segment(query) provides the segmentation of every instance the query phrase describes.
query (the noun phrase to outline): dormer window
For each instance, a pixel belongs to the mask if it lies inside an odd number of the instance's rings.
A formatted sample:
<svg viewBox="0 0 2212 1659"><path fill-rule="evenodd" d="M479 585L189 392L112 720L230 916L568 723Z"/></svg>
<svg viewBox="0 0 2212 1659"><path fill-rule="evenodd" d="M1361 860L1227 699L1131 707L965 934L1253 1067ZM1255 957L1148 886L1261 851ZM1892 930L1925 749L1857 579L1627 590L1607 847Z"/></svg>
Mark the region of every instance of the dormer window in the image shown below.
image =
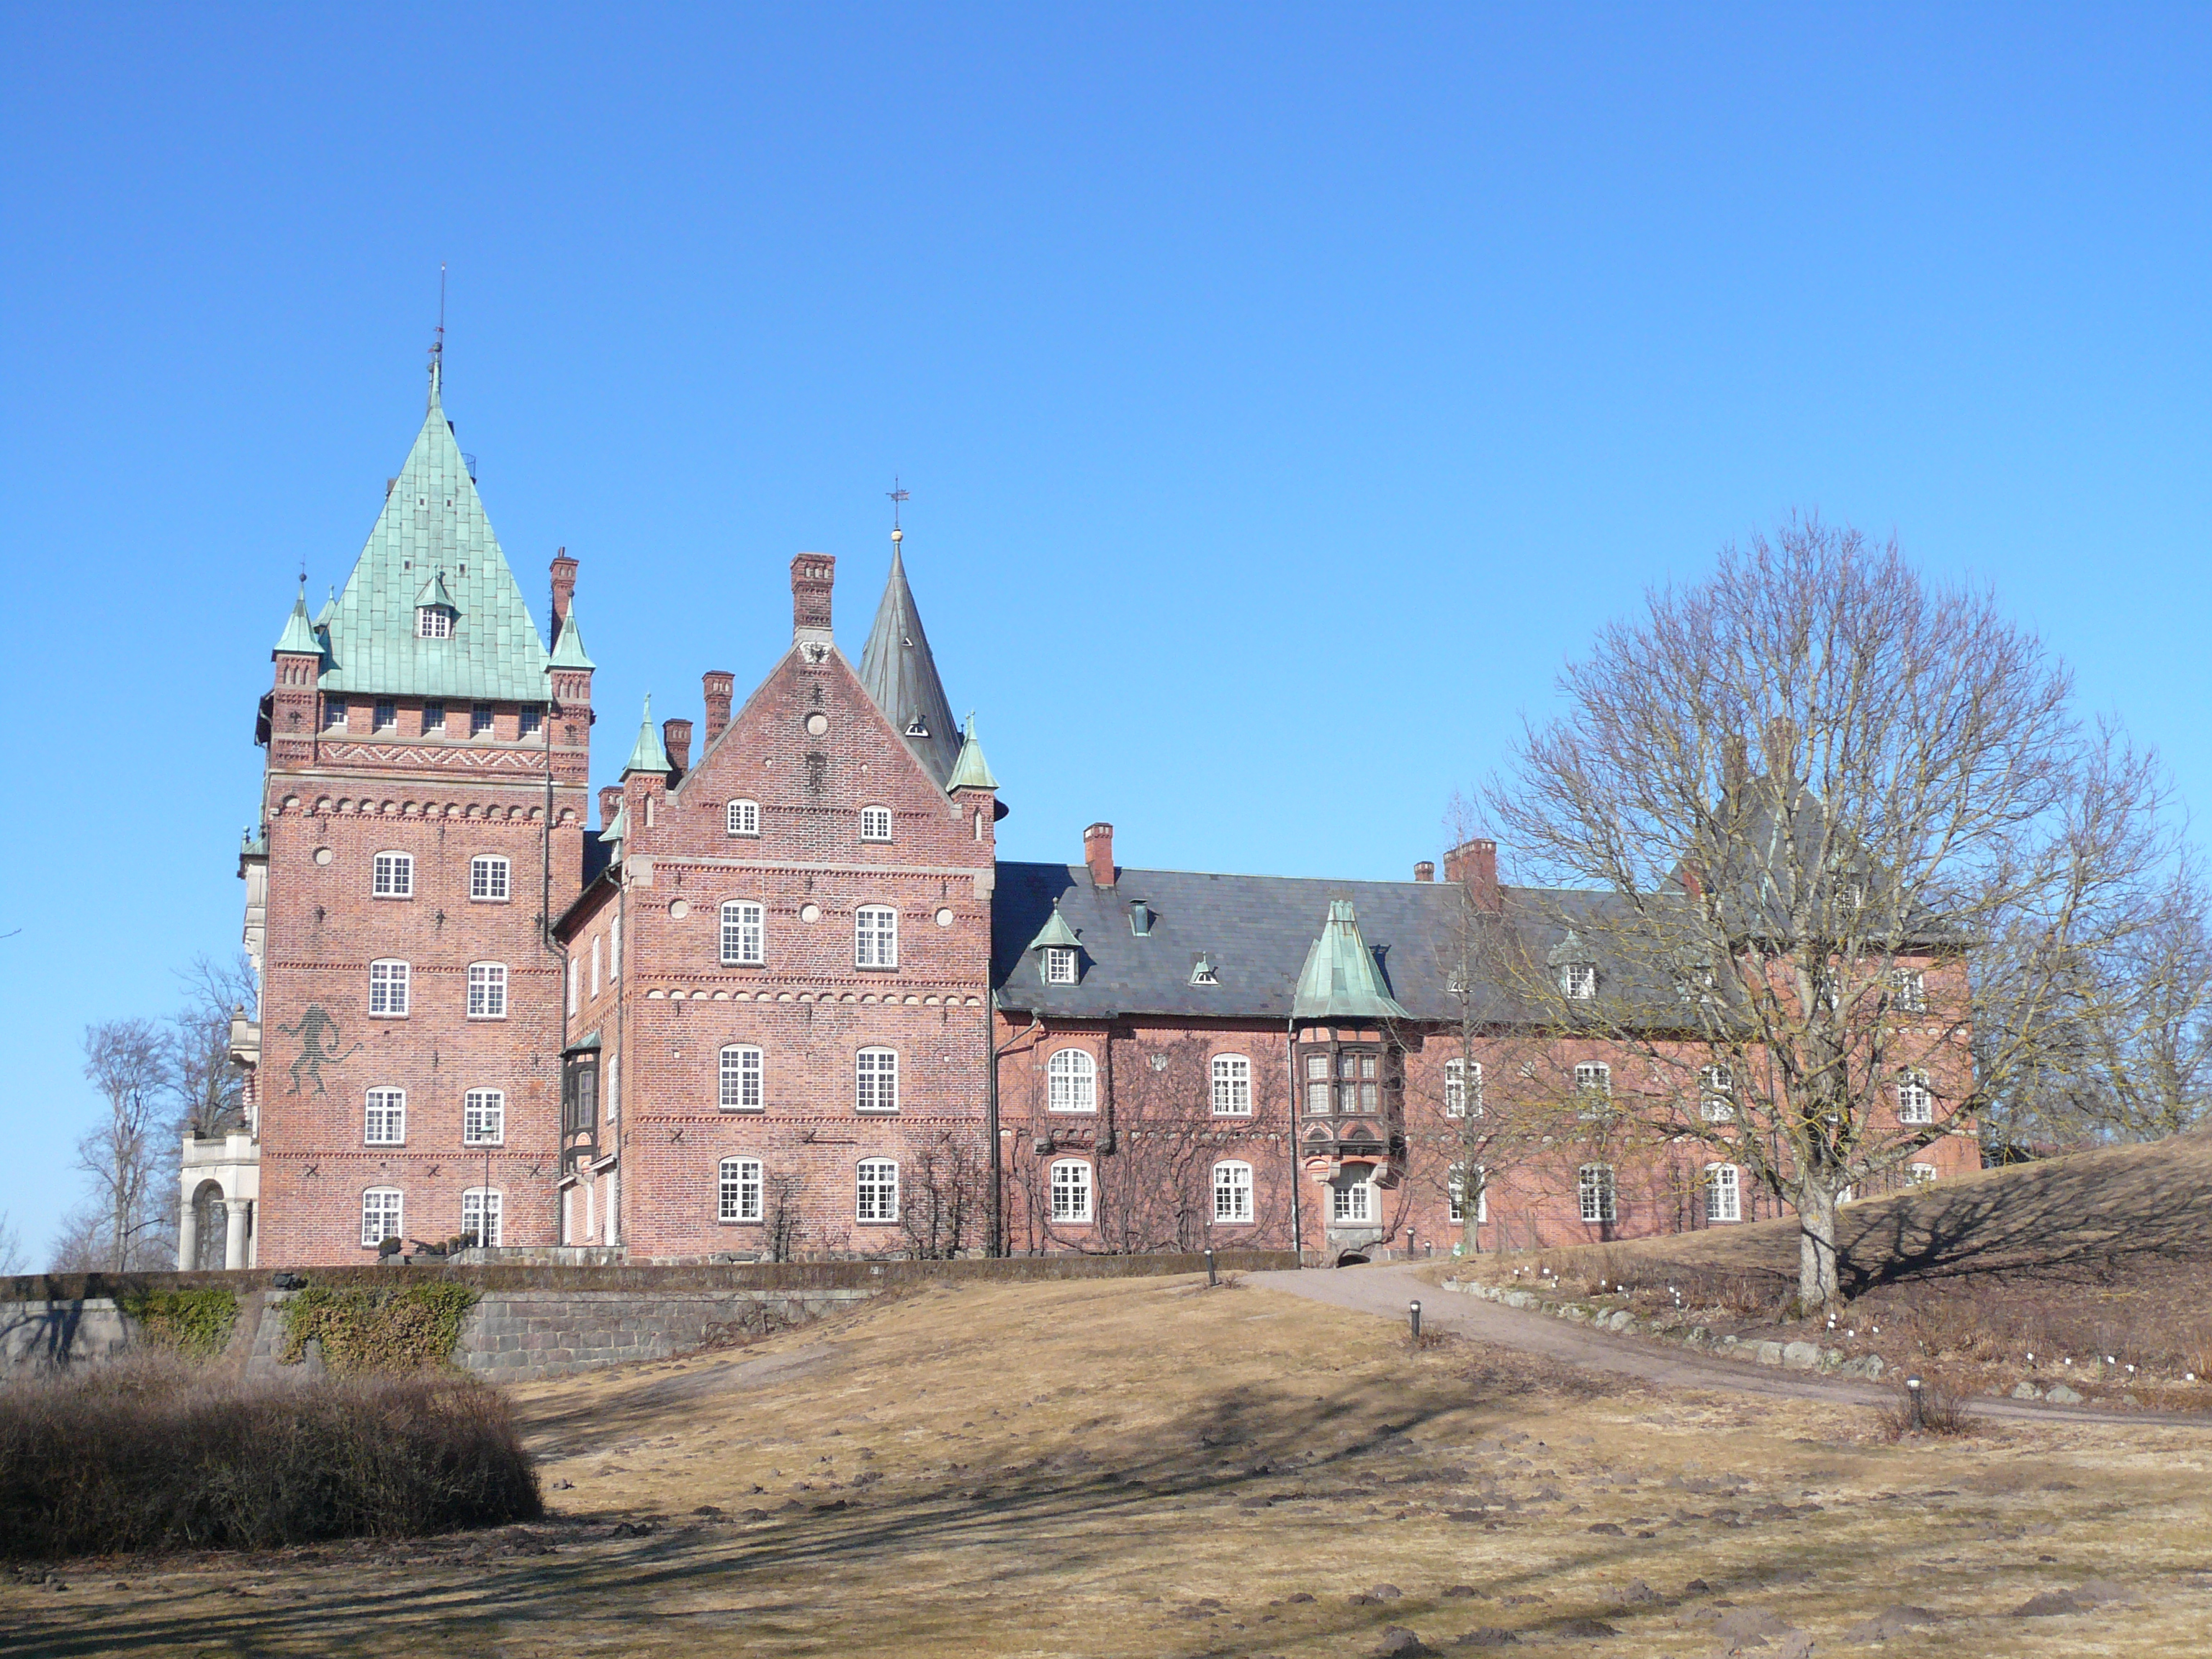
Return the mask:
<svg viewBox="0 0 2212 1659"><path fill-rule="evenodd" d="M1130 904L1129 914L1133 934L1138 937L1149 937L1152 928L1153 916L1149 902L1138 899Z"/></svg>
<svg viewBox="0 0 2212 1659"><path fill-rule="evenodd" d="M1569 963L1561 968L1559 976L1561 992L1567 999L1576 1000L1591 1000L1595 999L1597 988L1597 971L1595 964L1588 963Z"/></svg>
<svg viewBox="0 0 2212 1659"><path fill-rule="evenodd" d="M925 717L917 714L910 721L905 731L905 735L910 738L927 738L931 733Z"/></svg>
<svg viewBox="0 0 2212 1659"><path fill-rule="evenodd" d="M416 610L417 638L442 640L452 636L455 611L443 605L431 605L420 606Z"/></svg>
<svg viewBox="0 0 2212 1659"><path fill-rule="evenodd" d="M1195 961L1190 977L1190 983L1195 986L1215 986L1218 984L1217 971L1209 957L1202 955Z"/></svg>
<svg viewBox="0 0 2212 1659"><path fill-rule="evenodd" d="M1077 981L1077 951L1073 948L1060 946L1048 946L1044 952L1045 982L1054 985L1074 985Z"/></svg>

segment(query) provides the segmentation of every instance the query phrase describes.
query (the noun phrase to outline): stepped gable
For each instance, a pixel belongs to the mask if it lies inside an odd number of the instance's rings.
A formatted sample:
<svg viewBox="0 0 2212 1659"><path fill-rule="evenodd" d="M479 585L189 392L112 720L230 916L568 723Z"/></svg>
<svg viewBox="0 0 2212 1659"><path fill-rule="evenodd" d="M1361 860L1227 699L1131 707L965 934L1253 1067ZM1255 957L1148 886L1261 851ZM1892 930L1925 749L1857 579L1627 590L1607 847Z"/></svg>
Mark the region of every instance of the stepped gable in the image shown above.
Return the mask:
<svg viewBox="0 0 2212 1659"><path fill-rule="evenodd" d="M485 514L478 492L441 407L439 368L432 365L427 416L343 590L327 611L327 654L319 684L323 691L543 704L547 700L545 644ZM448 603L453 615L449 638L418 637L416 607L430 603Z"/></svg>

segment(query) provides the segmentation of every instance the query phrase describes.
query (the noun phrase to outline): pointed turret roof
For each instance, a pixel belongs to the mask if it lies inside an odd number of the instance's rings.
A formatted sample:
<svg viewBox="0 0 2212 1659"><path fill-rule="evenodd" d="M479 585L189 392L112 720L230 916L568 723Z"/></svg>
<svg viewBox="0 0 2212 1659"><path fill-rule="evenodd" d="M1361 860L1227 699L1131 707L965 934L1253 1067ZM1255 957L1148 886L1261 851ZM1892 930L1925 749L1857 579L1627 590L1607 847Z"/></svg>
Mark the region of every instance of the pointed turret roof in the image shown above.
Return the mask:
<svg viewBox="0 0 2212 1659"><path fill-rule="evenodd" d="M418 592L415 600L415 608L433 607L454 608L451 594L445 583L442 570L435 570Z"/></svg>
<svg viewBox="0 0 2212 1659"><path fill-rule="evenodd" d="M1413 1018L1386 990L1374 957L1362 937L1350 899L1331 900L1329 917L1322 934L1311 945L1297 983L1292 1009L1293 1019L1376 1021Z"/></svg>
<svg viewBox="0 0 2212 1659"><path fill-rule="evenodd" d="M955 767L959 753L959 738L902 563L900 537L895 532L892 560L886 586L862 656L859 677L864 688L934 779L943 786Z"/></svg>
<svg viewBox="0 0 2212 1659"><path fill-rule="evenodd" d="M558 637L549 664L553 667L594 669L597 665L589 658L581 638L574 603L572 598L560 628Z"/></svg>
<svg viewBox="0 0 2212 1659"><path fill-rule="evenodd" d="M327 627L337 608L337 591L334 586L328 589L325 605L319 611L314 618L313 625L319 630Z"/></svg>
<svg viewBox="0 0 2212 1659"><path fill-rule="evenodd" d="M1079 948L1079 940L1055 906L1048 919L1026 949L1035 951L1048 947Z"/></svg>
<svg viewBox="0 0 2212 1659"><path fill-rule="evenodd" d="M665 775L672 771L661 738L652 720L650 693L644 699L643 716L638 738L622 774L626 778L631 772L652 772Z"/></svg>
<svg viewBox="0 0 2212 1659"><path fill-rule="evenodd" d="M324 690L528 702L544 702L547 654L541 635L495 535L441 405L438 366L433 363L427 416L347 581L329 613L328 665L320 678ZM428 603L445 603L458 613L449 638L419 638L414 611ZM447 596L441 602L417 598L434 580Z"/></svg>
<svg viewBox="0 0 2212 1659"><path fill-rule="evenodd" d="M285 653L320 656L324 645L313 630L305 604L305 588L303 583L278 641L273 648L272 654Z"/></svg>
<svg viewBox="0 0 2212 1659"><path fill-rule="evenodd" d="M990 769L975 732L975 717L971 711L965 722L957 761L945 785L947 793L963 787L975 787L995 791L1000 787Z"/></svg>

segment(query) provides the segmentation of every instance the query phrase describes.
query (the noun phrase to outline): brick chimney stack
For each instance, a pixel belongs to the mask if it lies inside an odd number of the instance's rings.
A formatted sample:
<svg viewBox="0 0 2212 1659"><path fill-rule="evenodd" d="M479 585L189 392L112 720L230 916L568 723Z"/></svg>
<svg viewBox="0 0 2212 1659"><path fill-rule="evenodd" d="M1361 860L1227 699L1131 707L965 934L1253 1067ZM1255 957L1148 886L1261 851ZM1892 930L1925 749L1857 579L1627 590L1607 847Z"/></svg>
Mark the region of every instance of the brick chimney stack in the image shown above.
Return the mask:
<svg viewBox="0 0 2212 1659"><path fill-rule="evenodd" d="M791 567L795 642L828 644L832 641L831 627L835 556L816 553L803 553L793 558Z"/></svg>
<svg viewBox="0 0 2212 1659"><path fill-rule="evenodd" d="M1418 884L1430 884L1435 881L1436 867L1433 862L1425 860L1415 863L1413 879Z"/></svg>
<svg viewBox="0 0 2212 1659"><path fill-rule="evenodd" d="M710 671L702 676L705 716L703 747L711 747L730 722L733 696L734 678L729 672Z"/></svg>
<svg viewBox="0 0 2212 1659"><path fill-rule="evenodd" d="M1116 869L1114 854L1113 826L1108 823L1096 823L1084 831L1085 860L1095 887L1111 890L1116 884Z"/></svg>
<svg viewBox="0 0 2212 1659"><path fill-rule="evenodd" d="M556 641L568 614L576 582L578 561L566 555L565 547L561 547L550 563L553 628L552 633Z"/></svg>
<svg viewBox="0 0 2212 1659"><path fill-rule="evenodd" d="M673 771L678 777L689 770L690 749L693 730L692 722L686 719L671 717L663 722L663 743Z"/></svg>
<svg viewBox="0 0 2212 1659"><path fill-rule="evenodd" d="M600 818L600 828L602 831L611 826L620 811L623 802L624 792L621 785L603 786L599 792Z"/></svg>
<svg viewBox="0 0 2212 1659"><path fill-rule="evenodd" d="M1446 881L1465 884L1477 907L1492 912L1502 910L1503 902L1497 867L1497 846L1494 840L1475 837L1446 852L1443 864Z"/></svg>

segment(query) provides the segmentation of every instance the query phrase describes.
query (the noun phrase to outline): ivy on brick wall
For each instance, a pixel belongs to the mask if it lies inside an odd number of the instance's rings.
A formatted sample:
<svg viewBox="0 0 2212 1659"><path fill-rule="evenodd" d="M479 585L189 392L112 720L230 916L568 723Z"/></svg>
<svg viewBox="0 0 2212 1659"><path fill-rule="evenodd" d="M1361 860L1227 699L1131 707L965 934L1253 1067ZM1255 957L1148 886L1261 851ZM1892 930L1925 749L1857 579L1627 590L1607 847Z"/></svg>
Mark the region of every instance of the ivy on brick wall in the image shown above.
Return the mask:
<svg viewBox="0 0 2212 1659"><path fill-rule="evenodd" d="M397 1286L336 1286L309 1285L282 1304L286 1332L279 1356L282 1364L296 1364L305 1358L307 1342L318 1341L325 1364L337 1374L408 1370L450 1363L464 1316L480 1297L477 1290L449 1281Z"/></svg>
<svg viewBox="0 0 2212 1659"><path fill-rule="evenodd" d="M127 1291L116 1297L118 1308L137 1326L145 1340L196 1359L210 1358L227 1346L237 1312L237 1299L230 1290L220 1288L158 1288Z"/></svg>

